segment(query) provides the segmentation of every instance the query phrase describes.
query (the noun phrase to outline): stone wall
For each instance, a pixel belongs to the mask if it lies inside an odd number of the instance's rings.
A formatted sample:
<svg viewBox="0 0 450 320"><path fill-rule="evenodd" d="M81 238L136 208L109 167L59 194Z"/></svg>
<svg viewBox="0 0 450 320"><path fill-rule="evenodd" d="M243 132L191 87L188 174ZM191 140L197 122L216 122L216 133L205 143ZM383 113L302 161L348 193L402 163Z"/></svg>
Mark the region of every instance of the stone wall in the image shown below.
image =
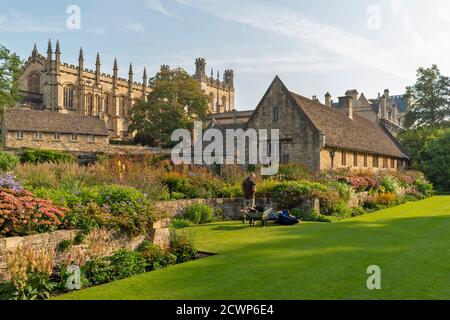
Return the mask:
<svg viewBox="0 0 450 320"><path fill-rule="evenodd" d="M172 201L166 201L158 202L154 205L158 211L166 214L170 217L176 217L182 215L185 209L195 204L202 204L207 205L213 208L216 214L220 212L224 220L239 220L242 216L241 210L243 209L243 198L237 198L235 199L191 199ZM299 207L302 211L309 212L314 209L320 212L320 205L317 199L306 200L299 204ZM268 198L256 198L256 205L266 208L266 209L275 208L276 206L272 200Z"/></svg>
<svg viewBox="0 0 450 320"><path fill-rule="evenodd" d="M82 260L90 255L101 256L109 256L119 249L135 250L145 239L165 249L170 245L169 224L169 219L164 219L153 224L153 227L148 236L138 236L132 238L116 231L100 230L95 230L89 234L85 240L79 245L70 247L67 251L61 252L58 248L62 240L73 240L79 232L79 230L62 230L53 232L22 237L12 237L0 239L0 281L8 279L7 266L7 256L16 252L19 248L30 249L37 254L42 253L56 253L55 260L58 263L69 259Z"/></svg>

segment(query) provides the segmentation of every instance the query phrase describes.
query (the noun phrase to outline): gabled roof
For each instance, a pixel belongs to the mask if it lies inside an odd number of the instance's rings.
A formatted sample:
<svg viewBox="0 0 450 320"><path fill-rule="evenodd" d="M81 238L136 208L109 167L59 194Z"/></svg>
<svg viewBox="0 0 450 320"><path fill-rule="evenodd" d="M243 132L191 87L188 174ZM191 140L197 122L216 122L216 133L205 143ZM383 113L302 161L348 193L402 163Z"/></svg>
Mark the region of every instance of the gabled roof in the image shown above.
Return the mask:
<svg viewBox="0 0 450 320"><path fill-rule="evenodd" d="M102 136L108 136L109 134L104 121L97 117L89 117L76 114L64 114L56 112L31 110L27 109L13 108L6 108L4 111L4 128L9 131L28 131L54 133L65 133L90 134Z"/></svg>
<svg viewBox="0 0 450 320"><path fill-rule="evenodd" d="M327 107L318 101L314 101L310 99L289 91L277 75L262 99L255 111L253 117L258 110L269 93L273 85L277 84L281 85L283 90L288 96L297 108L302 111L318 131L324 134L326 146L344 149L348 150L364 152L401 158L408 158L401 150L394 137L383 127L381 123L375 123L355 113L353 115L353 120L348 117L344 112L338 110L333 107Z"/></svg>
<svg viewBox="0 0 450 320"><path fill-rule="evenodd" d="M357 151L361 151L403 158L408 157L401 151L393 137L389 135L380 123L375 123L355 113L353 115L353 120L348 117L345 113L299 95L295 93L291 92L291 94L295 100L298 107L302 109L318 130L322 132L325 136L326 146L333 147Z"/></svg>

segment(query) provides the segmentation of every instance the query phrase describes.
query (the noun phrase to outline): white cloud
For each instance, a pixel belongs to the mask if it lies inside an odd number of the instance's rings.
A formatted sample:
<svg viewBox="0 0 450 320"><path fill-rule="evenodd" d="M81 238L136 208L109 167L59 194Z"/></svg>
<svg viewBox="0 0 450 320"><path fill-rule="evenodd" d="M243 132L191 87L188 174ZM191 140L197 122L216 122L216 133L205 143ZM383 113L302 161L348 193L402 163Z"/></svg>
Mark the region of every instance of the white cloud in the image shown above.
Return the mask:
<svg viewBox="0 0 450 320"><path fill-rule="evenodd" d="M174 17L174 15L165 8L160 0L145 0L145 4L148 9L161 13L169 17Z"/></svg>
<svg viewBox="0 0 450 320"><path fill-rule="evenodd" d="M280 7L263 5L250 1L229 0L225 2L200 0L177 0L178 3L205 11L210 14L226 20L240 23L256 29L269 32L308 44L332 55L337 55L349 59L358 65L378 69L386 73L403 78L409 78L411 73L409 69L400 67L399 60L393 52L384 50L381 46L359 35L354 34L337 27L319 22L301 13Z"/></svg>
<svg viewBox="0 0 450 320"><path fill-rule="evenodd" d="M138 22L139 23L134 23L127 26L126 29L133 32L140 34L144 34L145 32L144 25L143 27L142 23Z"/></svg>
<svg viewBox="0 0 450 320"><path fill-rule="evenodd" d="M29 32L60 32L67 31L63 28L60 28L55 26L51 26L35 19L28 13L12 9L8 14L4 14L0 16L0 31L3 32L24 33Z"/></svg>

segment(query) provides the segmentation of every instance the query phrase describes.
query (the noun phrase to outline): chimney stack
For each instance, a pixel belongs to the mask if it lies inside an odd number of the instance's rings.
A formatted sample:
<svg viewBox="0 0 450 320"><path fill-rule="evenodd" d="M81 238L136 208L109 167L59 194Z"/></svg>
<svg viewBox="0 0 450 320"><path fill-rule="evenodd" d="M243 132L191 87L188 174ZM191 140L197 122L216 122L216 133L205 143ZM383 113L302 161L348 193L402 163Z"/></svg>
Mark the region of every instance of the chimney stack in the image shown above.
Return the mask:
<svg viewBox="0 0 450 320"><path fill-rule="evenodd" d="M353 98L350 96L345 96L343 97L339 97L339 110L340 110L346 114L349 118L353 120Z"/></svg>
<svg viewBox="0 0 450 320"><path fill-rule="evenodd" d="M331 98L333 97L331 95L328 91L325 95L325 105L329 107L332 107L332 102Z"/></svg>

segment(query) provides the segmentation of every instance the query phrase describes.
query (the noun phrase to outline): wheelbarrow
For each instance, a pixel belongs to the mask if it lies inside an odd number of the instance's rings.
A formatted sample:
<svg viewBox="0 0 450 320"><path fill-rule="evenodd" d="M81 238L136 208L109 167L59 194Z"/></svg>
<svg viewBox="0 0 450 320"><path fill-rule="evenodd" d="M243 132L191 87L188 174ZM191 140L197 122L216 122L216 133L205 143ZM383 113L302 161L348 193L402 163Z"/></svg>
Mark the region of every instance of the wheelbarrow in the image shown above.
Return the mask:
<svg viewBox="0 0 450 320"><path fill-rule="evenodd" d="M243 214L243 223L245 224L248 219L250 226L254 226L256 225L256 221L260 221L263 227L267 226L267 224L269 220L270 214L273 210L272 208L262 211L256 210L260 208L254 208L256 209L252 209L240 210Z"/></svg>

